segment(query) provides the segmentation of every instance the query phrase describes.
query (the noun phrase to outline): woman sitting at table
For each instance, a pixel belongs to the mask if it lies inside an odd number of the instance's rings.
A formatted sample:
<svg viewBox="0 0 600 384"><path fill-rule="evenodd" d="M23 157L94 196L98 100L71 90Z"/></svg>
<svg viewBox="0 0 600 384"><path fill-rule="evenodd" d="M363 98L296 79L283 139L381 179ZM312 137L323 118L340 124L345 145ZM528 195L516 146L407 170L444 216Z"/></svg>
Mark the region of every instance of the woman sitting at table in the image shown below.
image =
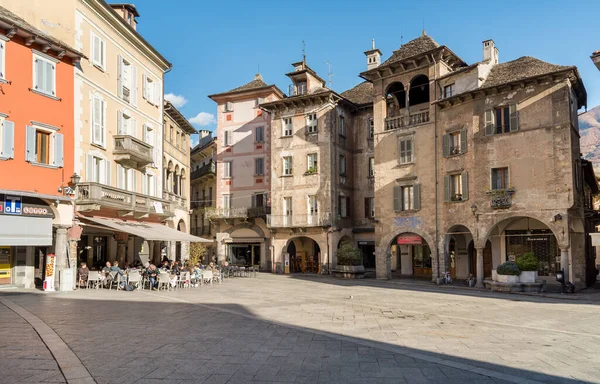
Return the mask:
<svg viewBox="0 0 600 384"><path fill-rule="evenodd" d="M88 278L89 274L89 270L86 263L82 262L79 269L78 270L78 278L80 289L81 287L81 283L87 283Z"/></svg>

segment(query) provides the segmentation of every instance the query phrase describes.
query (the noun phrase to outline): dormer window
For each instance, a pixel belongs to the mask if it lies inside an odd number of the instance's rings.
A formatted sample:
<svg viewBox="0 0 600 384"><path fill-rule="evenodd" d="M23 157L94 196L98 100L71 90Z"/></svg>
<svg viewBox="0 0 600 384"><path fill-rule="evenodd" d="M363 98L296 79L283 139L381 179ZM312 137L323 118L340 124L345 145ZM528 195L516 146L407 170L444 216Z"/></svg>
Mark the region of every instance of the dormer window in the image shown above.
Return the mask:
<svg viewBox="0 0 600 384"><path fill-rule="evenodd" d="M303 95L307 93L307 81L297 82L297 94L299 95Z"/></svg>

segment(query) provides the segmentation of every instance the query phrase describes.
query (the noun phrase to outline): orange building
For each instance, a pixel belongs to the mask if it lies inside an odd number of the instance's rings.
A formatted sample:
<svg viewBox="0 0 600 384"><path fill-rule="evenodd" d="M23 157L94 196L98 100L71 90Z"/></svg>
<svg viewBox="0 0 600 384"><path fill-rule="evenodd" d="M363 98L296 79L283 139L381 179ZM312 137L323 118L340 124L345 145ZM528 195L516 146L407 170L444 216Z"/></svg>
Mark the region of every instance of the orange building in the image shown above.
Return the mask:
<svg viewBox="0 0 600 384"><path fill-rule="evenodd" d="M56 270L69 264L67 258L67 231L73 224L73 199L70 179L74 174L74 68L82 57L81 53L32 26L16 15L0 7L0 226L0 284L12 284L20 287L33 288L36 280L42 282L46 255L52 253L56 255Z"/></svg>

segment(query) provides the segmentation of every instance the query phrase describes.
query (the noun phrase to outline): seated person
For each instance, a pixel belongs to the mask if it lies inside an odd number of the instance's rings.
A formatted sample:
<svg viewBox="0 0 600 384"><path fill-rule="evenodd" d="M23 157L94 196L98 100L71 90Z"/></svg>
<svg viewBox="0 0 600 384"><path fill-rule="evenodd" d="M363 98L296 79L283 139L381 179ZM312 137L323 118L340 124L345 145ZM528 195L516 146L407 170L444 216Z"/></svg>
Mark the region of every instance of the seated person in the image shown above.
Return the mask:
<svg viewBox="0 0 600 384"><path fill-rule="evenodd" d="M124 276L124 272L119 266L119 262L115 260L112 267L110 267L110 271L113 272L113 271L118 273L115 275L115 279L117 275ZM125 281L123 278L120 283L121 288L123 288L125 285Z"/></svg>
<svg viewBox="0 0 600 384"><path fill-rule="evenodd" d="M80 267L78 270L79 281L82 282L87 282L89 273L89 270L86 263L84 262L83 261L80 265Z"/></svg>
<svg viewBox="0 0 600 384"><path fill-rule="evenodd" d="M159 271L154 264L150 264L148 268L146 270L146 275L149 280L150 284L150 288L153 290L157 288L158 282L158 277Z"/></svg>
<svg viewBox="0 0 600 384"><path fill-rule="evenodd" d="M110 271L111 267L111 265L110 261L107 261L105 267L102 268L102 272L106 272L105 273Z"/></svg>

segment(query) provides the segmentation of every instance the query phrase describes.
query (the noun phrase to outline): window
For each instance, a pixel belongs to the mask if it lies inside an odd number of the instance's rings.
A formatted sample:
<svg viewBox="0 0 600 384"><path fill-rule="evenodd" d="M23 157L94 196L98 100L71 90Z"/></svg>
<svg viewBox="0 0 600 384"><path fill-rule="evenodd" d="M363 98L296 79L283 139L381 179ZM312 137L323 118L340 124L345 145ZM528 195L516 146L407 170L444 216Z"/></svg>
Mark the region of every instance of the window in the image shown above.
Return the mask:
<svg viewBox="0 0 600 384"><path fill-rule="evenodd" d="M100 146L105 147L105 134L106 130L105 127L106 105L105 101L99 95L94 95L92 98L92 139L92 143Z"/></svg>
<svg viewBox="0 0 600 384"><path fill-rule="evenodd" d="M305 81L301 82L298 82L297 85L297 94L299 95L303 95L307 93L307 82Z"/></svg>
<svg viewBox="0 0 600 384"><path fill-rule="evenodd" d="M316 215L318 212L318 203L317 196L315 195L309 195L308 198L308 215Z"/></svg>
<svg viewBox="0 0 600 384"><path fill-rule="evenodd" d="M255 128L255 142L260 143L264 142L264 128L263 126L259 126Z"/></svg>
<svg viewBox="0 0 600 384"><path fill-rule="evenodd" d="M101 157L91 154L87 154L86 175L86 181L100 183L110 185L110 163L105 159Z"/></svg>
<svg viewBox="0 0 600 384"><path fill-rule="evenodd" d="M0 160L14 159L14 122L9 121L5 119L0 115Z"/></svg>
<svg viewBox="0 0 600 384"><path fill-rule="evenodd" d="M374 122L373 118L370 118L368 121L368 137L369 139L373 139L374 137Z"/></svg>
<svg viewBox="0 0 600 384"><path fill-rule="evenodd" d="M343 136L347 135L346 134L345 125L345 120L343 115L340 115L338 119L338 133Z"/></svg>
<svg viewBox="0 0 600 384"><path fill-rule="evenodd" d="M266 193L257 193L252 195L252 207L262 207L266 206L266 203L267 197Z"/></svg>
<svg viewBox="0 0 600 384"><path fill-rule="evenodd" d="M288 118L283 118L283 136L292 136L292 118L290 117Z"/></svg>
<svg viewBox="0 0 600 384"><path fill-rule="evenodd" d="M158 146L156 145L156 141L155 139L156 135L154 130L152 126L150 124L146 124L144 125L144 129L143 138L144 142L151 146L153 151L153 162L155 165L158 164L158 159L159 159L161 154L160 154Z"/></svg>
<svg viewBox="0 0 600 384"><path fill-rule="evenodd" d="M143 97L152 105L159 106L161 102L162 91L163 93L162 87L160 81L152 79L148 75L144 74L143 77Z"/></svg>
<svg viewBox="0 0 600 384"><path fill-rule="evenodd" d="M264 175L264 158L256 158L255 161L255 175L260 176Z"/></svg>
<svg viewBox="0 0 600 384"><path fill-rule="evenodd" d="M339 170L340 176L345 176L346 174L346 159L345 155L339 155Z"/></svg>
<svg viewBox="0 0 600 384"><path fill-rule="evenodd" d="M233 110L233 102L226 102L224 108L224 112L232 112Z"/></svg>
<svg viewBox="0 0 600 384"><path fill-rule="evenodd" d="M265 103L265 98L261 97L260 97L256 99L255 103L255 107L257 107L261 104Z"/></svg>
<svg viewBox="0 0 600 384"><path fill-rule="evenodd" d="M119 110L118 115L118 135L128 135L136 137L136 120L125 112Z"/></svg>
<svg viewBox="0 0 600 384"><path fill-rule="evenodd" d="M0 79L4 80L6 79L5 66L5 47L6 41L4 36L0 35Z"/></svg>
<svg viewBox="0 0 600 384"><path fill-rule="evenodd" d="M153 174L147 173L142 175L142 193L146 195L153 196L155 196L155 179Z"/></svg>
<svg viewBox="0 0 600 384"><path fill-rule="evenodd" d="M138 69L120 55L118 57L118 76L117 80L118 84L118 96L123 100L134 105L137 105L137 70Z"/></svg>
<svg viewBox="0 0 600 384"><path fill-rule="evenodd" d="M485 110L484 117L485 131L486 135L490 135L514 132L519 130L519 126L518 109L516 104L512 104L506 106L498 107L494 109Z"/></svg>
<svg viewBox="0 0 600 384"><path fill-rule="evenodd" d="M343 218L349 217L350 215L349 211L350 207L350 198L346 196L339 196L338 199L338 212L340 217Z"/></svg>
<svg viewBox="0 0 600 384"><path fill-rule="evenodd" d="M64 166L64 139L62 134L56 133L56 129L34 126L26 126L26 161L35 164L39 164L60 167Z"/></svg>
<svg viewBox="0 0 600 384"><path fill-rule="evenodd" d="M117 165L117 187L121 189L127 190L135 193L135 171L132 169L127 169L118 164Z"/></svg>
<svg viewBox="0 0 600 384"><path fill-rule="evenodd" d="M468 200L468 176L466 171L459 174L446 175L444 178L444 200L447 202L451 202L464 201Z"/></svg>
<svg viewBox="0 0 600 384"><path fill-rule="evenodd" d="M173 136L174 130L173 126L170 126L169 140L172 144L173 143L174 135Z"/></svg>
<svg viewBox="0 0 600 384"><path fill-rule="evenodd" d="M461 131L452 132L448 134L443 135L443 156L447 157L466 153L468 145L467 142L467 130L459 130Z"/></svg>
<svg viewBox="0 0 600 384"><path fill-rule="evenodd" d="M232 162L230 161L226 162L223 162L223 178L231 178L232 176Z"/></svg>
<svg viewBox="0 0 600 384"><path fill-rule="evenodd" d="M47 95L55 97L56 95L56 61L49 56L42 57L41 54L33 54L33 89L38 92Z"/></svg>
<svg viewBox="0 0 600 384"><path fill-rule="evenodd" d="M176 132L176 142L175 144L176 148L180 148L180 140L181 140L180 136L180 132Z"/></svg>
<svg viewBox="0 0 600 384"><path fill-rule="evenodd" d="M375 162L374 157L370 157L369 159L368 172L369 177L374 177L375 167Z"/></svg>
<svg viewBox="0 0 600 384"><path fill-rule="evenodd" d="M290 156L285 156L287 157L283 157L283 173L285 176L292 175L292 157Z"/></svg>
<svg viewBox="0 0 600 384"><path fill-rule="evenodd" d="M375 216L375 210L374 197L366 197L365 200L365 218L374 218Z"/></svg>
<svg viewBox="0 0 600 384"><path fill-rule="evenodd" d="M283 211L285 216L290 216L293 214L292 207L292 198L290 197L284 197L283 200Z"/></svg>
<svg viewBox="0 0 600 384"><path fill-rule="evenodd" d="M318 130L318 124L317 115L316 113L313 113L306 115L307 125L307 132L310 133L316 133Z"/></svg>
<svg viewBox="0 0 600 384"><path fill-rule="evenodd" d="M404 138L399 140L399 164L408 164L413 162L413 138Z"/></svg>
<svg viewBox="0 0 600 384"><path fill-rule="evenodd" d="M105 66L106 48L105 43L97 34L91 31L91 63L98 68L104 70Z"/></svg>
<svg viewBox="0 0 600 384"><path fill-rule="evenodd" d="M496 168L492 169L491 174L491 184L492 182L491 188L492 190L507 189L509 188L508 177L508 170L507 166L502 168Z"/></svg>
<svg viewBox="0 0 600 384"><path fill-rule="evenodd" d="M318 158L316 153L312 153L307 155L307 173L311 174L313 173L317 173L318 169Z"/></svg>
<svg viewBox="0 0 600 384"><path fill-rule="evenodd" d="M420 192L421 188L421 184L414 184L412 185L394 186L394 211L408 211L419 210L421 207L421 194Z"/></svg>
<svg viewBox="0 0 600 384"><path fill-rule="evenodd" d="M444 98L448 98L453 96L455 93L455 84L451 84L444 87Z"/></svg>
<svg viewBox="0 0 600 384"><path fill-rule="evenodd" d="M227 131L224 131L224 146L231 146L232 144L232 133L233 132L225 130Z"/></svg>

